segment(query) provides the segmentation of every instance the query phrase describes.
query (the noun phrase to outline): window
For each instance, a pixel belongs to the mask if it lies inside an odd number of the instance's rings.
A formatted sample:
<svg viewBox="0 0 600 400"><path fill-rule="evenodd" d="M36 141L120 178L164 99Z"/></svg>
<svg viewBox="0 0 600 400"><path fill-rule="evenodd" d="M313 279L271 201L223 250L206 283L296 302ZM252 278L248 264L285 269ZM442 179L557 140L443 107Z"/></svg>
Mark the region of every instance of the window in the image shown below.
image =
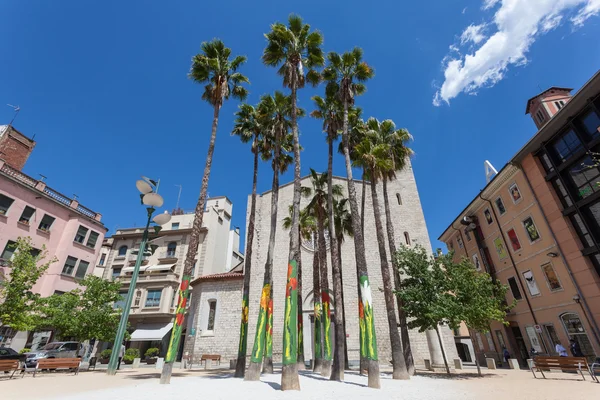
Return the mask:
<svg viewBox="0 0 600 400"><path fill-rule="evenodd" d="M126 291L121 291L120 293L119 291L120 299L120 300L115 301L114 305L112 306L115 308L123 309L125 306L126 299L128 292Z"/></svg>
<svg viewBox="0 0 600 400"><path fill-rule="evenodd" d="M66 293L66 292L58 290L55 290L54 293L56 295L62 295Z"/></svg>
<svg viewBox="0 0 600 400"><path fill-rule="evenodd" d="M195 261L191 271L191 277L194 278L195 276L196 269L197 265L197 261Z"/></svg>
<svg viewBox="0 0 600 400"><path fill-rule="evenodd" d="M465 236L468 242L471 241L471 236L470 231L466 228L465 227L464 232Z"/></svg>
<svg viewBox="0 0 600 400"><path fill-rule="evenodd" d="M585 247L590 247L595 246L591 236L588 231L580 215L578 214L573 214L570 218L573 225L578 233L578 235L582 242Z"/></svg>
<svg viewBox="0 0 600 400"><path fill-rule="evenodd" d="M476 270L481 270L481 266L479 258L477 254L473 254L472 257L473 263Z"/></svg>
<svg viewBox="0 0 600 400"><path fill-rule="evenodd" d="M573 203L567 191L559 178L558 180L558 178L552 181L555 187L555 192L559 195L564 207L569 207L573 205Z"/></svg>
<svg viewBox="0 0 600 400"><path fill-rule="evenodd" d="M120 245L118 252L118 257L125 257L128 249L129 248L125 245L121 246Z"/></svg>
<svg viewBox="0 0 600 400"><path fill-rule="evenodd" d="M505 259L508 255L505 246L501 237L497 237L493 242L497 252L500 260Z"/></svg>
<svg viewBox="0 0 600 400"><path fill-rule="evenodd" d="M41 252L41 249L31 248L29 252L30 253L32 257L37 258Z"/></svg>
<svg viewBox="0 0 600 400"><path fill-rule="evenodd" d="M564 105L564 101L560 100L561 101L555 101L554 104L556 106L557 110L560 110Z"/></svg>
<svg viewBox="0 0 600 400"><path fill-rule="evenodd" d="M539 233L531 217L529 217L523 221L523 226L524 226L529 238L531 242L534 242L541 238L540 237Z"/></svg>
<svg viewBox="0 0 600 400"><path fill-rule="evenodd" d="M451 241L450 240L447 244L448 249L451 251L455 250L454 249L453 246L453 242Z"/></svg>
<svg viewBox="0 0 600 400"><path fill-rule="evenodd" d="M30 220L34 213L35 213L35 209L31 207L27 206L24 209L22 214L19 220L21 223L29 225L30 224Z"/></svg>
<svg viewBox="0 0 600 400"><path fill-rule="evenodd" d="M170 242L167 247L167 257L175 257L176 255L177 242Z"/></svg>
<svg viewBox="0 0 600 400"><path fill-rule="evenodd" d="M404 233L405 241L406 245L409 245L409 247L411 243L409 233L405 231ZM462 244L461 247L462 249Z"/></svg>
<svg viewBox="0 0 600 400"><path fill-rule="evenodd" d="M544 121L545 117L545 116L541 109L540 109L536 112L536 116L538 120L540 123Z"/></svg>
<svg viewBox="0 0 600 400"><path fill-rule="evenodd" d="M596 241L600 241L600 201L596 201L596 202L586 207L582 208L582 212L585 219Z"/></svg>
<svg viewBox="0 0 600 400"><path fill-rule="evenodd" d="M495 345L492 338L490 331L484 333L484 334L487 340L488 346L488 347L492 352L495 348Z"/></svg>
<svg viewBox="0 0 600 400"><path fill-rule="evenodd" d="M80 225L78 230L74 239L75 242L80 243L82 244L84 241L88 231L88 229L83 226Z"/></svg>
<svg viewBox="0 0 600 400"><path fill-rule="evenodd" d="M493 222L493 221L490 210L489 209L485 209L484 211L484 215L486 220L488 224L492 224Z"/></svg>
<svg viewBox="0 0 600 400"><path fill-rule="evenodd" d="M113 267L112 272L112 279L113 281L117 279L120 276L122 269L121 267Z"/></svg>
<svg viewBox="0 0 600 400"><path fill-rule="evenodd" d="M216 308L217 303L216 300L212 300L210 301L209 302L209 311L207 329L209 331L213 331L214 329L215 324Z"/></svg>
<svg viewBox="0 0 600 400"><path fill-rule="evenodd" d="M543 325L545 331L552 345L552 350L551 350L554 354L556 344L560 343L560 340L556 331L553 325L549 324L547 325Z"/></svg>
<svg viewBox="0 0 600 400"><path fill-rule="evenodd" d="M78 267L75 274L75 278L82 279L84 278L87 272L89 266L89 262L84 261L80 260Z"/></svg>
<svg viewBox="0 0 600 400"><path fill-rule="evenodd" d="M557 160L561 163L568 159L576 152L582 148L582 144L577 136L573 130L570 130L561 137L553 142L552 146L555 152L556 152Z"/></svg>
<svg viewBox="0 0 600 400"><path fill-rule="evenodd" d="M561 317L562 322L569 338L575 340L579 345L584 356L593 356L595 353L587 335L585 328L580 319L577 313L564 313Z"/></svg>
<svg viewBox="0 0 600 400"><path fill-rule="evenodd" d="M519 289L516 279L512 277L508 279L508 283L514 299L518 300L522 300L522 295Z"/></svg>
<svg viewBox="0 0 600 400"><path fill-rule="evenodd" d="M586 115L582 117L581 121L587 133L592 136L596 136L600 134L600 118L595 111L591 110Z"/></svg>
<svg viewBox="0 0 600 400"><path fill-rule="evenodd" d="M575 162L576 163L567 170L572 183L576 189L576 193L575 197L582 199L600 190L600 167L598 167L596 162L589 156L585 156L585 157Z"/></svg>
<svg viewBox="0 0 600 400"><path fill-rule="evenodd" d="M522 198L520 191L517 185L515 184L514 184L509 187L509 192L512 200L514 204L517 204Z"/></svg>
<svg viewBox="0 0 600 400"><path fill-rule="evenodd" d="M540 155L540 159L547 173L548 172L549 173L553 171L554 170L554 166L553 168L552 163L547 153L544 153Z"/></svg>
<svg viewBox="0 0 600 400"><path fill-rule="evenodd" d="M77 259L73 257L69 256L68 256L65 262L62 272L62 274L71 275L72 275L76 265L77 261Z"/></svg>
<svg viewBox="0 0 600 400"><path fill-rule="evenodd" d="M38 227L38 229L46 232L50 231L50 229L52 225L55 220L55 218L47 214L45 214L40 223Z"/></svg>
<svg viewBox="0 0 600 400"><path fill-rule="evenodd" d="M179 228L179 224L178 222L176 223L172 223L171 225L171 229L174 230L178 230Z"/></svg>
<svg viewBox="0 0 600 400"><path fill-rule="evenodd" d="M86 246L91 248L95 248L96 243L99 236L99 233L92 231L91 232L87 241Z"/></svg>
<svg viewBox="0 0 600 400"><path fill-rule="evenodd" d="M8 261L12 260L14 253L16 249L16 242L8 240L6 245L1 255L0 254L0 259L7 261Z"/></svg>
<svg viewBox="0 0 600 400"><path fill-rule="evenodd" d="M559 290L563 288L562 287L557 275L551 263L549 263L541 266L543 272L551 291Z"/></svg>
<svg viewBox="0 0 600 400"><path fill-rule="evenodd" d="M141 290L138 289L136 292L135 300L134 301L134 305L135 307L139 307L141 300Z"/></svg>
<svg viewBox="0 0 600 400"><path fill-rule="evenodd" d="M100 255L99 265L102 266L105 264L106 256L106 254L104 253Z"/></svg>
<svg viewBox="0 0 600 400"><path fill-rule="evenodd" d="M498 341L501 347L502 348L506 347L506 346L502 332L500 330L496 330L495 333Z"/></svg>
<svg viewBox="0 0 600 400"><path fill-rule="evenodd" d="M521 246L517 236L515 230L511 228L511 229L507 231L507 234L511 243L512 247L515 252L521 249Z"/></svg>
<svg viewBox="0 0 600 400"><path fill-rule="evenodd" d="M501 216L502 215L506 212L506 211L501 197L500 197L495 200L495 202L496 206Z"/></svg>
<svg viewBox="0 0 600 400"><path fill-rule="evenodd" d="M397 199L398 205L402 205L402 201L401 196L399 193L396 193L396 197Z"/></svg>
<svg viewBox="0 0 600 400"><path fill-rule="evenodd" d="M148 290L145 305L145 307L159 307L162 293L162 289L154 289L152 290Z"/></svg>
<svg viewBox="0 0 600 400"><path fill-rule="evenodd" d="M457 237L457 243L459 247L460 248L462 249L464 244L463 243L462 239L459 237Z"/></svg>
<svg viewBox="0 0 600 400"><path fill-rule="evenodd" d="M13 199L1 194L0 195L0 215L6 215L8 211L8 210L14 201Z"/></svg>
<svg viewBox="0 0 600 400"><path fill-rule="evenodd" d="M531 296L536 296L540 294L540 292L532 272L530 270L523 272L523 276L525 279L526 284Z"/></svg>

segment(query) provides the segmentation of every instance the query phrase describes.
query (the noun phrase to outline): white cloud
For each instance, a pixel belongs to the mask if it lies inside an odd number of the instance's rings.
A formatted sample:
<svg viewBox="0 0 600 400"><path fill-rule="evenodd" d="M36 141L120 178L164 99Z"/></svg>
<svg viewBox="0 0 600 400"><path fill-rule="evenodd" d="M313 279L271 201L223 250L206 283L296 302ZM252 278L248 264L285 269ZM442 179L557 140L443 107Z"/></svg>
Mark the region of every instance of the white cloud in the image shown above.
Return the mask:
<svg viewBox="0 0 600 400"><path fill-rule="evenodd" d="M502 79L511 65L522 65L527 63L526 55L530 47L539 36L550 31L558 26L566 14L574 15L569 19L576 27L580 26L589 18L600 13L600 0L483 0L483 9L489 9L501 3L489 21L479 25L471 25L465 29L460 38L461 46L470 42L480 46L463 56L454 54L444 57L443 65L444 73L444 82L435 95L433 104L437 106L450 101L462 92L472 94L482 87L491 87ZM486 38L480 31L485 26L490 36Z"/></svg>
<svg viewBox="0 0 600 400"><path fill-rule="evenodd" d="M462 10L462 14L465 14L467 10L468 7L466 7Z"/></svg>
<svg viewBox="0 0 600 400"><path fill-rule="evenodd" d="M481 32L485 28L485 24L479 25L474 25L472 24L467 27L461 36L461 45L470 42L477 44L484 40L487 37Z"/></svg>

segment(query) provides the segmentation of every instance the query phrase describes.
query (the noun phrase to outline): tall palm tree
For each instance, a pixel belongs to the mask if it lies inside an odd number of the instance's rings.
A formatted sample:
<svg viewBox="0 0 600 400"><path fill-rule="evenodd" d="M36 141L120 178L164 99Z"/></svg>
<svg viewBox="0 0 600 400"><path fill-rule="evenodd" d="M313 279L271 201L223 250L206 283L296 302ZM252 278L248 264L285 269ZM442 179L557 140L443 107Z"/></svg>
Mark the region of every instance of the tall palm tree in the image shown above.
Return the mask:
<svg viewBox="0 0 600 400"><path fill-rule="evenodd" d="M325 225L329 219L328 214L329 203L338 197L342 196L342 185L333 185L331 198L328 193L328 182L329 178L327 173L318 174L312 167L310 170L310 177L312 185L311 192L312 199L306 207L316 216L317 226L317 233L320 263L321 285L321 299L323 310L322 316L324 344L323 353L323 361L321 372L323 376L330 377L332 373L331 369L332 365L332 348L330 335L331 315L330 310L329 285L326 250L325 229ZM343 334L343 328L341 322L341 318L335 318L340 324L335 327ZM341 352L343 356L343 340L341 339L338 344L342 347ZM331 238L334 233L330 231L329 237ZM341 304L341 295L339 302Z"/></svg>
<svg viewBox="0 0 600 400"><path fill-rule="evenodd" d="M348 186L348 195L353 224L355 251L357 267L360 273L359 282L361 286L361 296L359 317L364 319L366 351L365 351L368 367L368 386L374 388L380 388L379 368L376 341L376 336L373 315L372 297L365 254L364 236L360 226L360 217L353 178L349 147L348 110L354 103L355 96L362 94L366 91L365 81L374 76L374 71L367 63L362 60L362 52L361 48L355 48L351 52L347 52L342 55L332 52L328 54L328 64L323 73L323 77L338 95L344 109L342 134Z"/></svg>
<svg viewBox="0 0 600 400"><path fill-rule="evenodd" d="M377 239L380 257L382 278L392 352L393 379L409 379L410 376L407 371L398 326L398 321L395 309L393 288L391 280L389 264L386 249L385 236L381 220L379 200L377 189L377 184L392 167L393 163L390 158L390 144L379 143L377 139L382 129L382 124L374 118L370 118L366 124L368 131L359 145L355 148L357 153L356 164L366 169L371 179L370 183Z"/></svg>
<svg viewBox="0 0 600 400"><path fill-rule="evenodd" d="M396 178L396 173L404 168L413 151L406 144L413 138L406 129L397 129L393 121L389 120L385 120L379 125L379 129L375 131L377 142L388 146L389 150L389 159L391 162L391 167L389 171L383 171L381 179L382 183L387 234L389 245L390 254L392 261L397 249L389 202L387 186L387 182ZM406 315L400 297L396 296L398 311L399 323L401 330L402 347L407 368L409 375L414 375L415 370L414 365L414 361L410 344L409 331L407 324ZM400 290L401 280L400 274L397 269L393 268L393 272L394 282L396 290Z"/></svg>
<svg viewBox="0 0 600 400"><path fill-rule="evenodd" d="M323 36L317 31L311 32L309 24L304 24L299 16L290 14L287 26L281 23L276 23L271 26L271 31L266 34L267 46L264 50L262 58L264 64L273 67L279 67L278 74L283 77L283 85L291 89L292 107L291 115L295 165L294 172L293 218L290 233L289 259L290 265L297 263L300 247L300 239L298 233L301 191L300 147L297 120L298 115L297 102L297 90L305 85L306 80L316 85L319 80L319 74L312 68L322 66L324 62L322 48ZM292 333L292 336L284 335L284 351L282 377L281 384L282 390L300 390L297 366L297 322L291 321L292 327L288 327L288 331ZM295 299L291 299L290 307L295 308ZM304 68L308 69L305 77ZM288 339L295 343L287 343Z"/></svg>
<svg viewBox="0 0 600 400"><path fill-rule="evenodd" d="M344 327L345 315L342 290L341 265L339 262L337 241L334 233L334 224L333 201L327 202L328 229L331 233L330 238L330 250L336 311L335 315L336 337L336 343L331 380L341 381L344 377L344 368L346 365L344 357L346 340ZM328 169L327 173L328 179L328 198L332 200L333 196L332 168L333 170L333 144L337 139L343 123L342 108L335 92L331 91L331 87L324 100L319 95L312 98L317 108L310 114L315 118L323 119L323 131L327 133L328 151Z"/></svg>
<svg viewBox="0 0 600 400"><path fill-rule="evenodd" d="M263 125L261 123L257 110L251 105L243 103L239 106L239 110L235 113L236 117L232 134L240 137L240 140L244 143L252 142L251 149L253 156L253 182L246 248L246 255L245 259L241 314L240 335L236 368L234 376L240 378L244 377L246 361L249 306L249 295L254 232L256 209L256 198L259 154L261 153Z"/></svg>
<svg viewBox="0 0 600 400"><path fill-rule="evenodd" d="M277 226L279 183L279 175L287 170L293 159L287 152L291 150L292 136L288 133L291 123L289 117L291 113L291 98L278 91L273 96L267 95L262 96L258 109L259 114L264 126L264 144L262 148L263 159L272 158L273 179L272 180L270 233L265 268L255 339L249 367L245 374L245 380L259 380L263 358L266 372L272 371L272 328L272 296L272 278L273 256Z"/></svg>
<svg viewBox="0 0 600 400"><path fill-rule="evenodd" d="M200 194L195 210L195 215L184 265L182 280L180 286L178 303L168 350L161 375L160 383L170 383L172 369L178 349L184 320L190 280L198 249L200 232L202 225L208 185L214 150L220 110L224 101L232 97L243 101L248 96L248 90L242 85L249 83L249 79L237 70L246 62L246 56L237 56L231 59L231 49L226 47L222 41L217 38L209 42L202 43L200 53L193 57L189 76L194 82L205 85L202 99L208 102L213 108L213 117L211 134L201 187Z"/></svg>

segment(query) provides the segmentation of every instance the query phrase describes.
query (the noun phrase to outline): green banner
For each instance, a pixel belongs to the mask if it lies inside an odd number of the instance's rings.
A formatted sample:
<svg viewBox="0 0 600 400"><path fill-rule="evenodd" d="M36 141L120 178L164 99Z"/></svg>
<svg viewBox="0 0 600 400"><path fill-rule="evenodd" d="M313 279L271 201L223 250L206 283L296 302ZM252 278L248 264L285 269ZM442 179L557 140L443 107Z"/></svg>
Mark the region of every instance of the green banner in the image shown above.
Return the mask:
<svg viewBox="0 0 600 400"><path fill-rule="evenodd" d="M360 277L361 299L362 307L363 307L365 330L365 338L364 338L366 349L366 358L376 361L378 360L377 345L373 312L372 301L372 297L370 285L367 274Z"/></svg>
<svg viewBox="0 0 600 400"><path fill-rule="evenodd" d="M181 282L178 295L179 295L172 332L167 353L165 358L165 362L170 363L174 362L176 358L179 347L179 344L183 327L183 323L185 319L185 316L187 301L189 294L189 285L191 278L190 276L183 276L182 282Z"/></svg>
<svg viewBox="0 0 600 400"><path fill-rule="evenodd" d="M262 291L255 338L253 349L251 356L251 361L257 363L261 363L264 355L265 334L267 322L267 312L270 294L270 284L264 284Z"/></svg>
<svg viewBox="0 0 600 400"><path fill-rule="evenodd" d="M241 317L240 334L240 338L238 352L238 358L245 358L247 350L247 342L248 320L248 297L244 297L242 300Z"/></svg>
<svg viewBox="0 0 600 400"><path fill-rule="evenodd" d="M283 352L283 365L293 364L297 363L298 337L298 320L297 315L298 311L297 306L298 297L297 290L297 276L298 272L297 268L297 264L295 260L291 260L288 266L284 318Z"/></svg>
<svg viewBox="0 0 600 400"><path fill-rule="evenodd" d="M323 313L322 317L323 331L323 359L331 361L332 359L332 354L331 331L331 321L330 300L328 292L322 292L322 301Z"/></svg>

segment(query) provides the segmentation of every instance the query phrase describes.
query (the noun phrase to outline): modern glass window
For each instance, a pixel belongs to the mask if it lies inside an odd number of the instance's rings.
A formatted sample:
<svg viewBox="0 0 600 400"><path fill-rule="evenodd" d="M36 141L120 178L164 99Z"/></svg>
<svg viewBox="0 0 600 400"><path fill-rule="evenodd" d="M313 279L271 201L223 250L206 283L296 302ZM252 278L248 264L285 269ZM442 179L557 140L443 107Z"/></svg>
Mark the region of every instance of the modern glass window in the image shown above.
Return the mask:
<svg viewBox="0 0 600 400"><path fill-rule="evenodd" d="M88 229L83 226L80 225L76 234L74 241L78 243L83 243L87 234L88 230Z"/></svg>
<svg viewBox="0 0 600 400"><path fill-rule="evenodd" d="M126 253L127 253L128 247L125 245L119 247L118 254L119 257L125 257Z"/></svg>
<svg viewBox="0 0 600 400"><path fill-rule="evenodd" d="M8 261L12 260L14 254L16 249L16 242L12 241L9 240L6 245L1 255L0 256L1 260Z"/></svg>
<svg viewBox="0 0 600 400"><path fill-rule="evenodd" d="M562 289L562 287L555 270L554 269L551 263L548 263L543 265L542 264L541 268L547 281L549 288L553 291Z"/></svg>
<svg viewBox="0 0 600 400"><path fill-rule="evenodd" d="M559 196L564 207L569 207L573 205L573 203L567 191L559 178L552 180L552 182L555 188L555 190Z"/></svg>
<svg viewBox="0 0 600 400"><path fill-rule="evenodd" d="M530 217L524 220L523 221L523 225L531 242L534 242L540 238L540 236L536 226L535 225L532 218Z"/></svg>
<svg viewBox="0 0 600 400"><path fill-rule="evenodd" d="M19 222L29 225L31 219L35 212L35 209L31 207L27 206L26 206L23 211L20 218L19 217Z"/></svg>
<svg viewBox="0 0 600 400"><path fill-rule="evenodd" d="M212 300L210 301L209 302L209 311L207 329L208 331L212 331L214 330L216 314L216 308L217 302L216 300Z"/></svg>
<svg viewBox="0 0 600 400"><path fill-rule="evenodd" d="M173 230L177 230L179 229L179 225L181 225L177 222L178 223L172 223L171 225L171 229Z"/></svg>
<svg viewBox="0 0 600 400"><path fill-rule="evenodd" d="M50 229L55 220L55 218L47 214L45 214L42 219L38 227L38 229L46 232L50 231Z"/></svg>
<svg viewBox="0 0 600 400"><path fill-rule="evenodd" d="M519 240L514 229L510 228L507 232L513 251L518 251L522 248L521 247Z"/></svg>
<svg viewBox="0 0 600 400"><path fill-rule="evenodd" d="M464 231L465 236L468 242L471 241L471 236L470 231L465 228Z"/></svg>
<svg viewBox="0 0 600 400"><path fill-rule="evenodd" d="M0 215L6 215L8 211L8 210L14 201L15 200L11 198L4 195L0 194Z"/></svg>
<svg viewBox="0 0 600 400"><path fill-rule="evenodd" d="M122 268L118 267L117 268L113 267L112 272L112 279L113 281L117 279L121 274Z"/></svg>
<svg viewBox="0 0 600 400"><path fill-rule="evenodd" d="M565 161L570 158L573 154L582 148L582 144L581 142L573 130L570 130L563 135L552 143L552 147L556 153L558 163L561 163Z"/></svg>
<svg viewBox="0 0 600 400"><path fill-rule="evenodd" d="M509 191L511 199L512 199L513 203L517 204L522 198L520 191L517 185L515 184L514 184L509 187Z"/></svg>
<svg viewBox="0 0 600 400"><path fill-rule="evenodd" d="M71 275L73 275L73 272L75 268L77 262L77 258L72 257L68 256L65 262L62 272L62 274Z"/></svg>
<svg viewBox="0 0 600 400"><path fill-rule="evenodd" d="M578 234L585 248L586 247L590 247L595 246L591 236L584 223L580 215L578 214L573 214L570 218L572 223Z"/></svg>
<svg viewBox="0 0 600 400"><path fill-rule="evenodd" d="M514 299L518 300L522 300L522 295L519 289L516 279L512 277L508 279L508 283L512 294Z"/></svg>
<svg viewBox="0 0 600 400"><path fill-rule="evenodd" d="M599 135L600 135L600 118L594 110L591 110L581 118L582 125L583 125L585 130L589 135L593 137Z"/></svg>
<svg viewBox="0 0 600 400"><path fill-rule="evenodd" d="M79 279L83 279L85 276L87 272L89 266L89 262L84 261L80 260L75 275L75 277Z"/></svg>
<svg viewBox="0 0 600 400"><path fill-rule="evenodd" d="M540 294L540 292L532 272L533 271L529 270L522 273L525 280L526 285L531 295L532 296L536 296Z"/></svg>
<svg viewBox="0 0 600 400"><path fill-rule="evenodd" d="M540 155L540 159L547 173L548 172L549 173L553 171L554 169L554 167L553 167L550 159L547 153L544 152L544 153Z"/></svg>
<svg viewBox="0 0 600 400"><path fill-rule="evenodd" d="M485 209L484 212L484 216L488 224L492 224L493 222L493 221L490 210L489 209Z"/></svg>
<svg viewBox="0 0 600 400"><path fill-rule="evenodd" d="M87 241L86 246L91 248L95 248L99 235L100 234L94 231L91 231Z"/></svg>
<svg viewBox="0 0 600 400"><path fill-rule="evenodd" d="M585 328L577 313L564 313L561 317L562 322L569 338L574 340L578 343L580 347L582 352L586 357L595 355L594 350L587 335Z"/></svg>
<svg viewBox="0 0 600 400"><path fill-rule="evenodd" d="M167 257L175 257L176 255L177 243L175 242L170 242L167 247Z"/></svg>
<svg viewBox="0 0 600 400"><path fill-rule="evenodd" d="M503 215L506 211L506 210L501 197L498 197L495 201L495 203L500 215Z"/></svg>
<svg viewBox="0 0 600 400"><path fill-rule="evenodd" d="M153 290L148 290L146 299L145 303L145 307L159 307L162 293L162 289L151 289Z"/></svg>
<svg viewBox="0 0 600 400"><path fill-rule="evenodd" d="M600 190L600 167L598 167L597 162L593 160L590 156L586 156L575 162L575 164L568 169L568 174L571 181L577 192L578 198L581 199L585 198L594 193Z"/></svg>

